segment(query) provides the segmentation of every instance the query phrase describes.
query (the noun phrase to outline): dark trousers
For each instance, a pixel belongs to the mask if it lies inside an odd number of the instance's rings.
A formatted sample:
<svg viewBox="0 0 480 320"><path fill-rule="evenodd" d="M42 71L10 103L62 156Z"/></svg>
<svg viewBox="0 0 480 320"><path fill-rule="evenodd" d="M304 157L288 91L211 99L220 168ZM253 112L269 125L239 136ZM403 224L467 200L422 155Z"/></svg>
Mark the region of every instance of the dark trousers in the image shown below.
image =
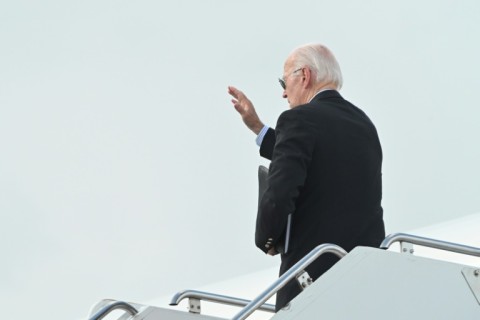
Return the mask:
<svg viewBox="0 0 480 320"><path fill-rule="evenodd" d="M277 292L276 299L276 307L275 305L276 312L287 305L290 301L303 291L299 283L296 278L287 283L282 289ZM332 267L339 259L338 257L330 253L328 253L320 257L308 267L307 266L306 270L310 276L314 281L319 278L322 274ZM282 264L280 274L281 275L289 269L286 257L282 257ZM291 264L293 266L296 262Z"/></svg>

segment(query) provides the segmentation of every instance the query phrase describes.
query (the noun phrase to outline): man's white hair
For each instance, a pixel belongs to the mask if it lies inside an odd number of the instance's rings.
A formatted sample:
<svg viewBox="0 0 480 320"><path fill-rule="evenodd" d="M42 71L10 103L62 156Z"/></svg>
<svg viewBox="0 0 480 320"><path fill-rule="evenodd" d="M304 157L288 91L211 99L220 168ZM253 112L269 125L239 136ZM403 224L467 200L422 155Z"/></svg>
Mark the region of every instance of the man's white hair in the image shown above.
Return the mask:
<svg viewBox="0 0 480 320"><path fill-rule="evenodd" d="M331 83L335 85L337 90L341 89L343 82L342 74L338 62L330 50L326 46L319 44L308 44L297 48L292 53L293 61L297 68L305 67L306 66L316 73L316 77L315 78L317 82L327 83Z"/></svg>

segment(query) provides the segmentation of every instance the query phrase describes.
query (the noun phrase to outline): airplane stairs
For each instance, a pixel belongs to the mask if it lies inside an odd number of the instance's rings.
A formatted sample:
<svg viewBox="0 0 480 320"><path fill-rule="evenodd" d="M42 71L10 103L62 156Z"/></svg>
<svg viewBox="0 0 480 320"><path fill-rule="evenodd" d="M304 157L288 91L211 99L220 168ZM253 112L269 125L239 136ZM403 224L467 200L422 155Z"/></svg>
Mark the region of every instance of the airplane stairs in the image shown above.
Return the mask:
<svg viewBox="0 0 480 320"><path fill-rule="evenodd" d="M388 236L382 243L380 249L367 247L357 247L347 254L342 248L332 244L322 244L307 255L252 301L209 293L191 290L179 292L172 298L171 305L177 305L182 299L188 299L189 312L110 300L103 300L92 309L89 320L101 320L113 310L120 309L126 311L117 320L188 320L227 319L201 314L201 300L243 307L231 320L244 320L258 310L272 312L271 320L332 319L336 320L367 319L428 319L445 320L458 319L467 320L480 319L480 268L413 255L413 244L472 256L480 257L480 248L400 233ZM274 314L274 305L264 303L289 281L295 277L304 290L283 309ZM313 283L304 269L318 257L325 253L334 254L342 258L333 267ZM395 242L400 243L400 253L386 250Z"/></svg>

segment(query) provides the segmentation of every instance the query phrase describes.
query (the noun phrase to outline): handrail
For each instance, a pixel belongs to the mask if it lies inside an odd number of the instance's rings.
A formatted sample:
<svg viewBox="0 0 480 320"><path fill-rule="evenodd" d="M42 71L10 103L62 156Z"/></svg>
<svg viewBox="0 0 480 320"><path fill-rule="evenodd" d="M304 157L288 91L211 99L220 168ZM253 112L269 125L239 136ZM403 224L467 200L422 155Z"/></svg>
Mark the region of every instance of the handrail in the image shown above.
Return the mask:
<svg viewBox="0 0 480 320"><path fill-rule="evenodd" d="M98 320L102 319L106 316L112 311L118 309L124 310L125 311L131 314L132 316L137 314L138 310L136 309L131 305L125 302L121 301L115 301L105 306L97 312L91 317L90 316L89 320Z"/></svg>
<svg viewBox="0 0 480 320"><path fill-rule="evenodd" d="M388 249L393 243L398 242L406 242L423 246L443 250L458 253L480 257L480 248L473 247L439 240L417 236L408 234L400 233L396 233L388 236L383 241L380 246L381 249Z"/></svg>
<svg viewBox="0 0 480 320"><path fill-rule="evenodd" d="M205 292L193 290L185 290L175 294L172 298L170 304L171 306L175 306L179 304L183 299L189 298L193 298L206 301L223 303L228 305L245 307L251 301L249 300L221 295ZM272 304L263 304L258 308L261 310L275 313L275 306Z"/></svg>
<svg viewBox="0 0 480 320"><path fill-rule="evenodd" d="M325 253L332 253L341 258L347 254L345 250L338 246L333 244L322 244L313 249L313 250L288 270L256 298L253 300L231 319L234 320L244 320L279 290L284 287L287 283L299 274L320 256Z"/></svg>

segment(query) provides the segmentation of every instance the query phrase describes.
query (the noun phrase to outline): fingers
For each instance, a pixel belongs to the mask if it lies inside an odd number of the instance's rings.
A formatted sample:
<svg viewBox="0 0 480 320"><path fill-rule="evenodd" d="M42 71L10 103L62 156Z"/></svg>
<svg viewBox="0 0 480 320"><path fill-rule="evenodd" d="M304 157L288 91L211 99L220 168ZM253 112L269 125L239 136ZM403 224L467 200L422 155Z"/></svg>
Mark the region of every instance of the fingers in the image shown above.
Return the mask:
<svg viewBox="0 0 480 320"><path fill-rule="evenodd" d="M236 95L236 93L237 93L241 90L239 90L233 86L228 86L228 92L232 95Z"/></svg>
<svg viewBox="0 0 480 320"><path fill-rule="evenodd" d="M237 99L238 99L237 94L238 90L234 87L232 86L228 86L228 93Z"/></svg>
<svg viewBox="0 0 480 320"><path fill-rule="evenodd" d="M237 111L238 112L243 116L244 116L249 113L255 112L252 104L248 98L244 95L242 91L239 90L232 86L228 86L228 93L235 99L231 99L231 101Z"/></svg>
<svg viewBox="0 0 480 320"><path fill-rule="evenodd" d="M250 100L243 94L243 92L232 86L228 86L228 93L234 98L230 100L234 106L236 110L241 116L243 121L249 129L253 131L257 135L264 126L257 115L254 107Z"/></svg>
<svg viewBox="0 0 480 320"><path fill-rule="evenodd" d="M245 108L243 105L246 99L245 98L244 94L239 90L232 86L228 86L228 93L235 99L231 99L231 101L237 111L241 114L243 114L245 110Z"/></svg>
<svg viewBox="0 0 480 320"><path fill-rule="evenodd" d="M233 99L231 100L233 104L236 111L242 115L245 113L245 109L240 103L239 104L237 100Z"/></svg>
<svg viewBox="0 0 480 320"><path fill-rule="evenodd" d="M234 97L235 99L240 100L244 99L245 98L245 94L244 96L243 92L232 86L229 86L228 89L228 93Z"/></svg>

